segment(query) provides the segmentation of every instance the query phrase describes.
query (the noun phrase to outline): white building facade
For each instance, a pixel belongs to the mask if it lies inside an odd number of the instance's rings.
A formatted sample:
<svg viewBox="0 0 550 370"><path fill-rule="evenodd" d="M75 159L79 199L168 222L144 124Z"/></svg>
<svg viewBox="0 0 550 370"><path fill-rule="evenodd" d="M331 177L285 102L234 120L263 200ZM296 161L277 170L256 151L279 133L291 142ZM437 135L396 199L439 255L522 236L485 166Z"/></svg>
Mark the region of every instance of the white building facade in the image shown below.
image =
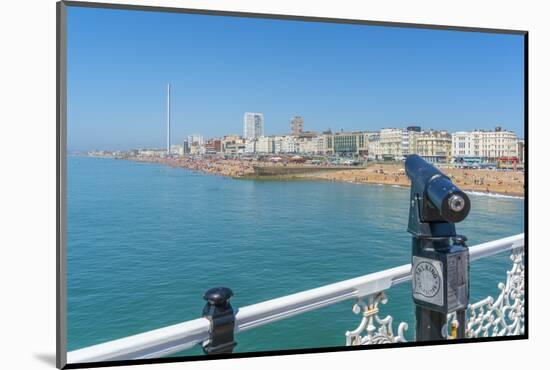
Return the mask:
<svg viewBox="0 0 550 370"><path fill-rule="evenodd" d="M284 153L297 153L298 151L298 147L297 138L294 136L283 136L281 142L281 152Z"/></svg>
<svg viewBox="0 0 550 370"><path fill-rule="evenodd" d="M188 141L189 145L196 144L200 146L202 146L204 143L204 139L203 135L199 134L192 134L187 137L187 143Z"/></svg>
<svg viewBox="0 0 550 370"><path fill-rule="evenodd" d="M382 158L382 154L380 148L380 133L378 132L371 132L373 133L368 133L368 158L371 160L381 160Z"/></svg>
<svg viewBox="0 0 550 370"><path fill-rule="evenodd" d="M395 128L387 128L380 131L379 145L379 149L383 158L390 159L399 159L403 157L403 130Z"/></svg>
<svg viewBox="0 0 550 370"><path fill-rule="evenodd" d="M455 160L463 158L476 158L482 161L494 162L500 159L510 159L519 157L518 146L518 140L517 136L514 132L505 130L498 126L494 131L475 131L465 132L467 131L456 132L452 134L452 155Z"/></svg>
<svg viewBox="0 0 550 370"><path fill-rule="evenodd" d="M274 153L274 142L273 137L263 136L262 136L257 139L256 144L256 148L255 152L258 153L265 154L270 153Z"/></svg>
<svg viewBox="0 0 550 370"><path fill-rule="evenodd" d="M300 137L298 140L298 152L302 154L321 154L325 152L325 139L323 135L308 137Z"/></svg>

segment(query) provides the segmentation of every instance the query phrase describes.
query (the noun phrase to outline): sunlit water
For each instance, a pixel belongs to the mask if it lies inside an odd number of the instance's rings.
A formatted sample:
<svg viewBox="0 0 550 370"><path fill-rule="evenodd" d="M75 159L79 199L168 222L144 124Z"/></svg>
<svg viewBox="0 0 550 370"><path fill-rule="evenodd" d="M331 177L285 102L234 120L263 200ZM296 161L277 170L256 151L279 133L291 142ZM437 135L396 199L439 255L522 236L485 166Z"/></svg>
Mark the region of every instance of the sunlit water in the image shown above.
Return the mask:
<svg viewBox="0 0 550 370"><path fill-rule="evenodd" d="M355 277L410 262L410 235L406 232L409 189L386 186L323 182L288 182L237 180L159 165L109 159L70 157L68 163L68 349L72 350L200 317L204 302L201 297L208 288L221 285L230 287L236 293L231 303L235 308ZM350 311L354 301L347 301L239 334L236 352L306 348L345 345L344 333L355 328L361 319ZM471 195L472 207L469 218L457 226L457 231L467 236L471 245L520 233L524 230L524 200ZM471 301L497 293L497 282L505 280L506 270L510 268L509 253L473 262L471 269ZM392 314L396 322L405 321L411 325L407 335L412 339L414 323L410 284L402 284L388 291L389 302L381 308L381 316ZM200 349L196 348L179 355L201 354Z"/></svg>

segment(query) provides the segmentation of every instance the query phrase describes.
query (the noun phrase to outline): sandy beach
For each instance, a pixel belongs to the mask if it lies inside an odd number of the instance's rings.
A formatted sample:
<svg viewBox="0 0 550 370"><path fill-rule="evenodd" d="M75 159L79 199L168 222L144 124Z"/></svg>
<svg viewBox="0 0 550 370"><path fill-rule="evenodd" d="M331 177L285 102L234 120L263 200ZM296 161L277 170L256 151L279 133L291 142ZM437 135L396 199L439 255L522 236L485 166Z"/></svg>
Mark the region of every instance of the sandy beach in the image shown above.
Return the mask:
<svg viewBox="0 0 550 370"><path fill-rule="evenodd" d="M491 193L515 196L524 196L524 174L520 171L501 171L481 169L471 169L441 168L441 171L451 178L455 184L465 191L472 191L484 193ZM331 181L342 181L356 183L369 183L404 186L410 186L410 182L405 173L403 165L397 164L377 164L365 169L349 170L318 174L314 174L315 177Z"/></svg>
<svg viewBox="0 0 550 370"><path fill-rule="evenodd" d="M175 167L180 167L216 175L238 178L247 177L255 178L254 165L278 167L287 166L305 168L304 173L285 176L277 176L276 179L295 179L345 182L363 184L378 184L404 186L409 187L410 183L405 173L403 163L380 164L376 163L371 164L366 168L350 167L349 169L317 172L308 173L307 168L315 168L311 165L301 164L290 164L250 161L238 159L178 157L180 158L131 158L137 161L160 163ZM502 171L483 169L440 168L440 170L452 179L462 190L516 196L524 196L524 175L522 171ZM260 178L269 179L268 175Z"/></svg>

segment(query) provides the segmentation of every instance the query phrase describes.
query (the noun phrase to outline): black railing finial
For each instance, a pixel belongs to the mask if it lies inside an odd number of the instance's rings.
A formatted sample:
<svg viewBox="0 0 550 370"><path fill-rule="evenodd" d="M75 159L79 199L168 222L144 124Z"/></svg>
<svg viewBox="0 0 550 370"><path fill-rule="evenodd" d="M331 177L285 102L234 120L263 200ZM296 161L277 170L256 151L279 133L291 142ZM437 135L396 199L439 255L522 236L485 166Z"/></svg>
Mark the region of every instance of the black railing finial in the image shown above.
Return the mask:
<svg viewBox="0 0 550 370"><path fill-rule="evenodd" d="M203 317L207 318L211 323L210 330L210 337L208 341L203 344L203 349L206 354L215 354L232 353L233 349L237 344L234 340L235 314L229 301L233 294L231 289L224 287L215 287L207 291L203 297L207 302L203 309Z"/></svg>

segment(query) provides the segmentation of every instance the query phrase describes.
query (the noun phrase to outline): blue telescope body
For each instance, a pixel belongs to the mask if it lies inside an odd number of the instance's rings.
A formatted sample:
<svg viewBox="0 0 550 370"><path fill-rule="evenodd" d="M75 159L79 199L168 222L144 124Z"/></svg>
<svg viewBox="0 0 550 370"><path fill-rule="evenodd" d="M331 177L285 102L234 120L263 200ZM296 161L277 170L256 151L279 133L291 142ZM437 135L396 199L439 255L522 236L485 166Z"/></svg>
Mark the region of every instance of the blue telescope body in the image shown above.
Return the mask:
<svg viewBox="0 0 550 370"><path fill-rule="evenodd" d="M470 210L470 201L467 195L461 190L444 174L434 166L426 161L420 156L414 154L407 157L405 164L406 173L411 181L411 199L408 231L417 236L437 236L441 231L445 236L455 235L453 224L465 220ZM447 226L436 224L450 224Z"/></svg>

